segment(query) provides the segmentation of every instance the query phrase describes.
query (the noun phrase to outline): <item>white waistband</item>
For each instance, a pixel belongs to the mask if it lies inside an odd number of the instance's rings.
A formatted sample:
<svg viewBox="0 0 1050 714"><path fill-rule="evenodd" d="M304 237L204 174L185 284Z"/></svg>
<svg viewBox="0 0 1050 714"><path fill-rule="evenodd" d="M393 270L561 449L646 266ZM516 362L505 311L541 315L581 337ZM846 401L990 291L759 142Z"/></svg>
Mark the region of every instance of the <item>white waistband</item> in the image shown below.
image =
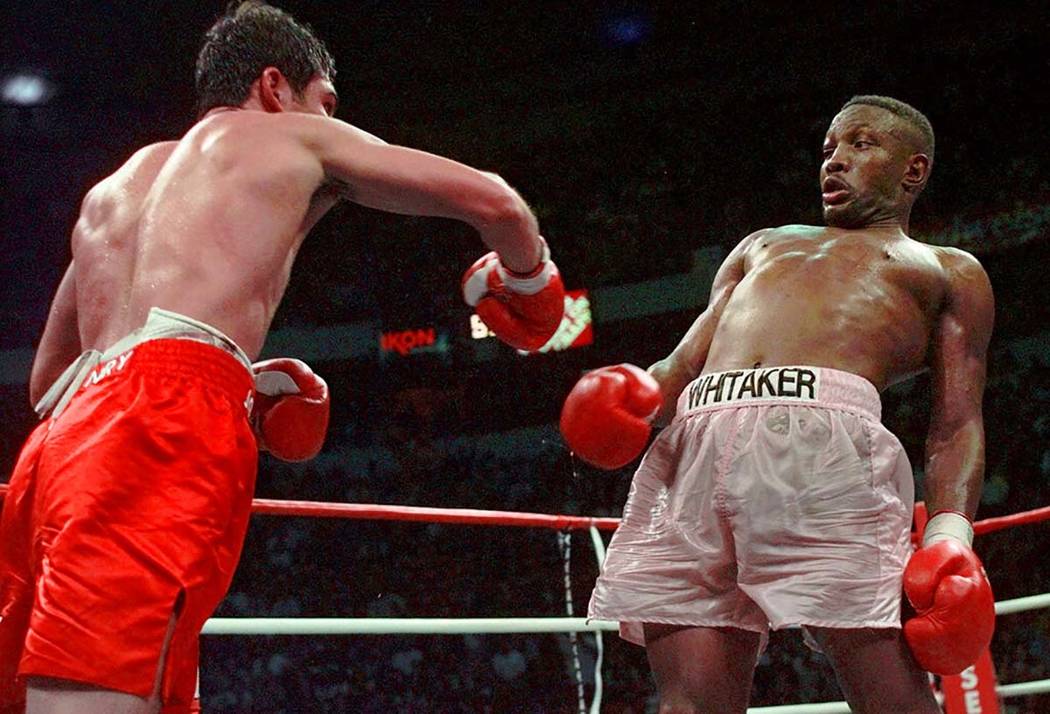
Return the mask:
<svg viewBox="0 0 1050 714"><path fill-rule="evenodd" d="M703 374L686 386L679 398L677 408L677 416L724 408L778 404L803 404L859 412L877 421L881 416L881 402L877 388L866 379L851 373L823 367L801 366L792 365L753 369L745 369Z"/></svg>
<svg viewBox="0 0 1050 714"><path fill-rule="evenodd" d="M103 352L92 349L81 354L48 389L34 408L41 419L47 416L57 417L82 384L89 373L101 363L114 358L141 343L156 339L187 339L206 343L228 352L241 362L251 372L251 361L246 354L234 341L219 330L207 324L175 312L153 307L149 312L145 324L119 340Z"/></svg>

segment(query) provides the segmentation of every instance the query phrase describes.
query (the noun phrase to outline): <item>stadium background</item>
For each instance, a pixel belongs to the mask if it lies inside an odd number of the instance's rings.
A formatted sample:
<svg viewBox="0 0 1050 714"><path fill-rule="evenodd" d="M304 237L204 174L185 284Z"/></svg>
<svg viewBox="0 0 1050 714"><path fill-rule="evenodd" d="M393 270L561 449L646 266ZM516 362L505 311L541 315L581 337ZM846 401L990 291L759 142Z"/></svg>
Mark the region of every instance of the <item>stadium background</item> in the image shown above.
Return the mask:
<svg viewBox="0 0 1050 714"><path fill-rule="evenodd" d="M374 2L277 3L311 24L336 57L342 117L389 141L436 152L503 175L533 205L569 287L587 290L594 321L590 346L526 358L492 340L472 339L469 310L458 299L458 276L484 249L470 229L449 221L391 216L349 205L336 208L305 242L265 353L305 357L332 386L334 418L325 450L313 463L293 466L262 459L258 496L618 516L631 469L606 474L572 462L555 427L560 402L582 370L612 362L647 364L667 354L702 307L713 270L736 241L757 228L788 223L819 223L818 148L830 118L853 93L889 93L926 111L937 133L936 168L912 218L915 238L969 249L983 261L996 290L997 312L986 399L988 469L979 518L1050 504L1050 324L1045 275L1050 253L1047 9L1036 2L974 9L943 2L787 5L714 2L690 9L676 2L554 3ZM54 289L69 259L68 237L83 192L144 143L178 136L193 122L192 67L201 36L222 8L221 2L103 2L7 2L0 10L0 77L37 72L53 90L40 105L0 104L0 416L0 480L5 480L33 420L26 393L28 366ZM554 616L562 613L561 556L549 532L256 517L231 592L218 616ZM574 711L575 695L566 636L333 638L205 638L201 692L211 711ZM790 634L777 633L757 672L753 705L839 698L828 666ZM1000 600L1050 590L1045 524L982 537L976 543ZM1050 616L1043 610L1002 619L992 649L1002 681L1050 677ZM652 689L642 649L607 638L605 711L641 712L652 705ZM903 438L920 481L928 383L921 377L886 394L886 424ZM584 608L595 573L589 546L581 537L573 555L577 613ZM436 345L405 354L381 348L383 334L433 329ZM1047 711L1046 696L1009 702L1010 712Z"/></svg>

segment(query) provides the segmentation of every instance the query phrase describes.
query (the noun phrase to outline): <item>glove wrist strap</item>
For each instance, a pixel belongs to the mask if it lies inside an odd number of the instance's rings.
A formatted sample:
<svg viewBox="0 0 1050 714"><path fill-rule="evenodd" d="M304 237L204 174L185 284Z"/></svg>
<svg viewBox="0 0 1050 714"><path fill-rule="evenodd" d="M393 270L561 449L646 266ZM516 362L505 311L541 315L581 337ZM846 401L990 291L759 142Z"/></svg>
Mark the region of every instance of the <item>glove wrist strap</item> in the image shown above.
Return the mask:
<svg viewBox="0 0 1050 714"><path fill-rule="evenodd" d="M923 542L923 548L941 540L953 539L963 543L968 547L972 547L974 531L970 519L959 511L947 510L941 510L934 513L927 523L924 533Z"/></svg>
<svg viewBox="0 0 1050 714"><path fill-rule="evenodd" d="M501 259L498 265L499 273L505 287L515 293L527 295L535 294L544 288L549 281L551 272L550 251L546 241L540 236L541 246L541 254L539 263L534 269L526 273L519 273L511 270L504 266Z"/></svg>

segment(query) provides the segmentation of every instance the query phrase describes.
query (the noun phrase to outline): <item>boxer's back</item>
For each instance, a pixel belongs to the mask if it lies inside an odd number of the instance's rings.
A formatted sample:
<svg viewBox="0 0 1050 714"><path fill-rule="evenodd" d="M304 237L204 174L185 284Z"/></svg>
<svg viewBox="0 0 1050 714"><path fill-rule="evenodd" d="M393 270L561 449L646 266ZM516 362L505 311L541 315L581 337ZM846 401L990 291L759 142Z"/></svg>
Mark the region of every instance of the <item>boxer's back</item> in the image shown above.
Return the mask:
<svg viewBox="0 0 1050 714"><path fill-rule="evenodd" d="M335 199L317 194L325 179L322 167L294 133L294 118L252 111L227 111L210 116L193 127L180 141L155 144L138 151L122 168L93 188L85 199L73 236L78 320L82 347L103 349L142 324L151 306L173 310L215 326L235 340L250 356L257 354L288 279L292 261L303 236Z"/></svg>

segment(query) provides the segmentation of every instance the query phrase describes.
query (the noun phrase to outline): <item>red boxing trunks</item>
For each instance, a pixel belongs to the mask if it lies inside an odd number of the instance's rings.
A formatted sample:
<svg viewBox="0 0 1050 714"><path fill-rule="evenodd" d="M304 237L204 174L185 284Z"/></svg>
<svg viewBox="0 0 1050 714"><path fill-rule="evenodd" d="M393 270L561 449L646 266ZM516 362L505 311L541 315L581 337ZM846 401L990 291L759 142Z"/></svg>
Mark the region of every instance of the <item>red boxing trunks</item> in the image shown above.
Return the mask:
<svg viewBox="0 0 1050 714"><path fill-rule="evenodd" d="M35 675L69 680L144 697L151 695L170 618L177 614L160 690L165 712L191 711L195 690L199 631L228 589L243 544L256 477L257 447L247 417L253 383L246 356L218 332L177 315L154 310L140 337L146 341L122 340L120 352L91 371L59 414L43 421L28 439L16 464L0 523L0 711L25 699L24 677ZM176 324L177 330L154 329Z"/></svg>

